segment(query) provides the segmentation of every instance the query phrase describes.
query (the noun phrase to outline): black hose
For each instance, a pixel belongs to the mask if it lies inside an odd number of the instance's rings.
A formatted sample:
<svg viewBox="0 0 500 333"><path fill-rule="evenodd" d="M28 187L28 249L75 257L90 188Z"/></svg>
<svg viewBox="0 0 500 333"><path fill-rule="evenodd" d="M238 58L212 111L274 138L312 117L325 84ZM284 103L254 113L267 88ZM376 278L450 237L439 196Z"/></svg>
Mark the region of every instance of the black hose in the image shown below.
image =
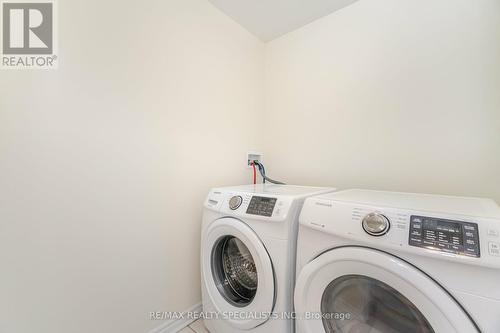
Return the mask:
<svg viewBox="0 0 500 333"><path fill-rule="evenodd" d="M272 179L266 176L264 167L260 162L254 161L254 164L258 166L259 171L263 179L268 181L269 182L274 184L285 185L285 183L278 181Z"/></svg>
<svg viewBox="0 0 500 333"><path fill-rule="evenodd" d="M262 171L265 176L266 174L265 168L263 164L259 164L259 171L260 173L260 168L262 168ZM267 179L263 178L263 182L265 185L266 180Z"/></svg>

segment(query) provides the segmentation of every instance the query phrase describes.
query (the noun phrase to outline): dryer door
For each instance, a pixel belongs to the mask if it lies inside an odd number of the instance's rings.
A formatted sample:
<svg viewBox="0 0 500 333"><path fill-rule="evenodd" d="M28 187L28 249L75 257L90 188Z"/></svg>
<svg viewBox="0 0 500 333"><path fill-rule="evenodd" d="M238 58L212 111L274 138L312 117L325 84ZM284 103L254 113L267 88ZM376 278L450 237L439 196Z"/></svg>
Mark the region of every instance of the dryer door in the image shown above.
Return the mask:
<svg viewBox="0 0 500 333"><path fill-rule="evenodd" d="M295 292L295 308L298 316L297 327L299 333L344 332L395 333L405 332L426 333L438 333L461 332L465 333L478 332L477 327L456 301L436 282L427 275L410 264L390 254L373 249L360 247L340 247L322 254L304 267L297 280Z"/></svg>
<svg viewBox="0 0 500 333"><path fill-rule="evenodd" d="M206 287L212 302L219 313L220 318L225 320L233 326L242 329L248 329L258 326L267 320L273 309L275 298L275 281L272 263L268 253L260 240L253 230L241 221L233 218L221 218L210 225L202 240L202 266Z"/></svg>

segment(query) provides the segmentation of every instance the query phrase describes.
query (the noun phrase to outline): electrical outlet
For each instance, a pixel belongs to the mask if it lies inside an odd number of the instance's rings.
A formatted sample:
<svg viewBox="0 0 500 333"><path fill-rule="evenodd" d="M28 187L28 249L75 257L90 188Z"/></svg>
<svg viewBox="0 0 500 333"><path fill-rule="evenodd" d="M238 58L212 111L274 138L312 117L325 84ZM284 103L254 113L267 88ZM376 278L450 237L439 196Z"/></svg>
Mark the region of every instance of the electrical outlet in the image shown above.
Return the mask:
<svg viewBox="0 0 500 333"><path fill-rule="evenodd" d="M261 163L263 162L263 154L259 152L248 152L247 155L247 166L251 167L251 161L257 161Z"/></svg>

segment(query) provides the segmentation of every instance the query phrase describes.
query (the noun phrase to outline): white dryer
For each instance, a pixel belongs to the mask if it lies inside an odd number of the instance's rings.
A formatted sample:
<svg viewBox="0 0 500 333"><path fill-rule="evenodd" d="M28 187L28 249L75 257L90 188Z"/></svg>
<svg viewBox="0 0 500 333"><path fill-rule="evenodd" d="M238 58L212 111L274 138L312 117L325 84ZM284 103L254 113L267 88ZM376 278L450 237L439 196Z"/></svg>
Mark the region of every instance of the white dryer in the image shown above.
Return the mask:
<svg viewBox="0 0 500 333"><path fill-rule="evenodd" d="M250 332L255 333L287 333L293 331L293 324L289 317L292 308L298 216L306 197L328 192L334 190L327 188L264 184L211 189L204 204L204 212L202 226L201 253L202 297L204 322L210 333Z"/></svg>
<svg viewBox="0 0 500 333"><path fill-rule="evenodd" d="M500 332L500 209L494 201L485 199L359 190L348 190L307 199L301 212L297 253L297 276L294 300L298 318L296 322L297 333L346 332L395 333L427 332L446 333Z"/></svg>

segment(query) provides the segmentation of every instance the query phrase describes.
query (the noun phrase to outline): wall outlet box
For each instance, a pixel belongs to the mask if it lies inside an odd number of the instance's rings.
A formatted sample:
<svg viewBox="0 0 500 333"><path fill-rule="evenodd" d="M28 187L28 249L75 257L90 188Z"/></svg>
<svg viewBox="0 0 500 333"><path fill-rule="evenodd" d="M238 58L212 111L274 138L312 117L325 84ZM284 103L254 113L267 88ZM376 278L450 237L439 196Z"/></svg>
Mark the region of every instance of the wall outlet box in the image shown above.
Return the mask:
<svg viewBox="0 0 500 333"><path fill-rule="evenodd" d="M248 152L246 162L247 160L247 166L250 167L251 167L251 161L257 161L261 163L263 162L263 154L259 152Z"/></svg>

